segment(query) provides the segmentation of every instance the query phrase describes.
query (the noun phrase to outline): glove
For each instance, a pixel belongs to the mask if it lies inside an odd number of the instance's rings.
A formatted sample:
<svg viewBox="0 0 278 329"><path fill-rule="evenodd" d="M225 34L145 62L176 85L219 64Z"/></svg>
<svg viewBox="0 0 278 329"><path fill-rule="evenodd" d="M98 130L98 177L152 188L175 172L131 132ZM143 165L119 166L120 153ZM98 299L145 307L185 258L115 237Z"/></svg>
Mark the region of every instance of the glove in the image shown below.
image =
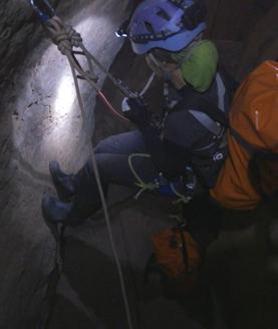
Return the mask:
<svg viewBox="0 0 278 329"><path fill-rule="evenodd" d="M122 103L122 110L124 114L128 119L139 127L147 125L149 120L149 113L146 105L140 97L135 97L137 98L124 98L124 99Z"/></svg>

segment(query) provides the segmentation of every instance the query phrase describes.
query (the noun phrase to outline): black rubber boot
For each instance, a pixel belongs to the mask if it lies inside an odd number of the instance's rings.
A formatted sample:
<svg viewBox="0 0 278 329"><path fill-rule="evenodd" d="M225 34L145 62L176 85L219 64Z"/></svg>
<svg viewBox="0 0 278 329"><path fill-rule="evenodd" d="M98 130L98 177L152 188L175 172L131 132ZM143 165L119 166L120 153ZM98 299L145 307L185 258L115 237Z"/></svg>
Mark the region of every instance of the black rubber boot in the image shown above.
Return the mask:
<svg viewBox="0 0 278 329"><path fill-rule="evenodd" d="M89 160L80 170L74 177L75 190L75 194L73 199L76 212L80 214L83 217L87 217L101 208L101 203L98 189L96 181L92 164ZM101 178L103 187L105 195L107 194L108 184L103 181L102 176Z"/></svg>
<svg viewBox="0 0 278 329"><path fill-rule="evenodd" d="M42 202L42 209L45 219L53 223L78 224L101 208L101 204L98 190L92 166L92 164L88 161L76 175L67 175L62 172L57 162L53 161L50 166L52 171L53 180L59 196L60 200L47 194L44 195ZM103 184L105 195L107 190L107 184Z"/></svg>
<svg viewBox="0 0 278 329"><path fill-rule="evenodd" d="M99 209L99 207L92 207L92 203L88 206L83 208L79 205L74 202L63 202L56 198L46 193L43 197L42 202L42 212L44 217L47 222L54 224L75 225L82 224L84 220L90 216L95 210Z"/></svg>
<svg viewBox="0 0 278 329"><path fill-rule="evenodd" d="M58 162L56 161L51 161L49 164L49 170L52 177L53 182L60 200L66 202L71 200L75 193L75 184L74 175L68 175L62 172L62 171Z"/></svg>
<svg viewBox="0 0 278 329"><path fill-rule="evenodd" d="M46 193L45 193L42 200L42 212L45 219L45 220L54 224L58 224L61 223L66 224L70 223L74 220L73 203L68 203L62 202L54 197L51 196Z"/></svg>

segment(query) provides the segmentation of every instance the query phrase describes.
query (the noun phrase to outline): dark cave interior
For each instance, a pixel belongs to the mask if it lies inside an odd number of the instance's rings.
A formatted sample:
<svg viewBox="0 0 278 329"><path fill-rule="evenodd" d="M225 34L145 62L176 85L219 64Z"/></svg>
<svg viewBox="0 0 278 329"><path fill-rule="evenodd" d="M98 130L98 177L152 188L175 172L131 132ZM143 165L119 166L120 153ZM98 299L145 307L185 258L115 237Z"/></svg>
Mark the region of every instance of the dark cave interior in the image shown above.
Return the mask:
<svg viewBox="0 0 278 329"><path fill-rule="evenodd" d="M1 100L0 129L0 215L0 251L0 329L37 329L38 316L45 294L46 280L54 265L56 244L42 217L40 203L44 191L54 191L48 170L49 161L57 158L68 172L76 171L86 160L93 136L93 144L112 134L133 129L130 124L123 123L107 112L90 87L83 82L81 87L87 118L84 124L81 119L70 70L66 60L46 37L30 7L24 1L10 0L0 6L0 78ZM150 235L160 229L172 225L168 215L170 205L151 195L143 195L137 202L129 197L134 191L113 185L108 200L111 207L112 226L126 281L134 328L156 328L165 329L183 326L189 329L266 329L276 329L278 318L277 280L278 276L278 253L269 248L266 237L270 229L277 241L277 209L266 207L256 214L250 225L227 225L209 250L204 273L204 286L189 299L179 302L165 297L156 279L147 284L143 281L145 265L152 251ZM99 215L80 226L68 229L65 236L63 273L59 281L48 329L127 328L117 272L103 219ZM274 0L208 0L208 37L215 41L219 51L222 64L233 78L239 82L258 64L267 59L278 59L278 3ZM81 33L85 44L115 76L119 77L134 89L141 90L151 73L143 58L134 55L128 43L114 37L114 32L129 13L130 8L128 0L57 0L53 1L59 15ZM120 105L122 96L103 73L99 73L101 88L117 109ZM157 107L161 87L159 81L154 81L146 96L153 108ZM232 223L237 214L229 214L226 223Z"/></svg>

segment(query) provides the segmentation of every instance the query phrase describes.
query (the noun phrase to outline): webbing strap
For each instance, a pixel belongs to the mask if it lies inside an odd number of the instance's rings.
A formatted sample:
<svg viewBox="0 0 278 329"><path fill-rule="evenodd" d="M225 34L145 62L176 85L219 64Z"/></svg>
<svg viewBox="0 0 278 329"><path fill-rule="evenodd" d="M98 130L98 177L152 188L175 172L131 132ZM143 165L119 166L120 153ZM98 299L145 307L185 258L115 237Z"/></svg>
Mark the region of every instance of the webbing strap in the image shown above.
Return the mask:
<svg viewBox="0 0 278 329"><path fill-rule="evenodd" d="M244 139L234 128L230 127L230 130L231 134L236 140L249 154L250 156L255 155L263 159L268 160L278 160L278 154L276 153L271 152L271 151L259 148L251 144Z"/></svg>
<svg viewBox="0 0 278 329"><path fill-rule="evenodd" d="M223 130L221 125L219 124L209 116L205 113L201 111L191 110L189 110L189 113L200 123L209 131L214 135L219 136Z"/></svg>
<svg viewBox="0 0 278 329"><path fill-rule="evenodd" d="M218 72L216 75L216 80L218 96L218 107L221 111L225 112L225 104L226 88L223 82L223 80L220 74Z"/></svg>
<svg viewBox="0 0 278 329"><path fill-rule="evenodd" d="M183 94L183 98L185 102L180 102L181 107L180 105L176 110L178 111L182 108L186 107L188 109L198 111L204 113L213 120L220 123L222 126L227 127L229 126L228 118L227 113L218 108L218 106L214 104L199 93L195 91L189 90L187 92L187 87L186 87Z"/></svg>

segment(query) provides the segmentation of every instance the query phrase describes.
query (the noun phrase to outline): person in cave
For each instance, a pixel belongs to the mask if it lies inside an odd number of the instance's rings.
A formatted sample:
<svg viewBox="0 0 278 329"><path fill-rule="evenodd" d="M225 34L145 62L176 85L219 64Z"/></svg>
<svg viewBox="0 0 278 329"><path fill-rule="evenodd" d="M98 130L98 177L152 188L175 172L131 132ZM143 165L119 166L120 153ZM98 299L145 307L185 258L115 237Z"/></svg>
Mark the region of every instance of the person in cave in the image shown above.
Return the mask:
<svg viewBox="0 0 278 329"><path fill-rule="evenodd" d="M127 32L133 51L139 55L145 55L148 65L165 80L164 94L165 98L164 113L160 123L154 122L147 106L140 97L123 99L123 114L137 126L136 130L108 137L97 145L95 151L103 187L106 194L110 183L134 187L138 182L137 176L155 191L164 195L176 197L186 202L202 191L206 191L214 186L227 153L226 140L226 127L222 119L227 115L232 89L230 81L220 69L217 49L211 41L203 39L203 34L206 28L205 20L206 10L202 2L189 0L144 0L136 9L131 19ZM53 223L72 224L88 217L101 207L96 181L91 161L87 162L78 173L67 175L61 169L57 161L52 161L49 166L51 174L59 199L45 193L42 202L42 208L45 219ZM197 233L193 238L198 244L203 245L208 241L202 241ZM215 221L217 217L212 214L211 227L216 226ZM139 153L146 156L131 156Z"/></svg>

